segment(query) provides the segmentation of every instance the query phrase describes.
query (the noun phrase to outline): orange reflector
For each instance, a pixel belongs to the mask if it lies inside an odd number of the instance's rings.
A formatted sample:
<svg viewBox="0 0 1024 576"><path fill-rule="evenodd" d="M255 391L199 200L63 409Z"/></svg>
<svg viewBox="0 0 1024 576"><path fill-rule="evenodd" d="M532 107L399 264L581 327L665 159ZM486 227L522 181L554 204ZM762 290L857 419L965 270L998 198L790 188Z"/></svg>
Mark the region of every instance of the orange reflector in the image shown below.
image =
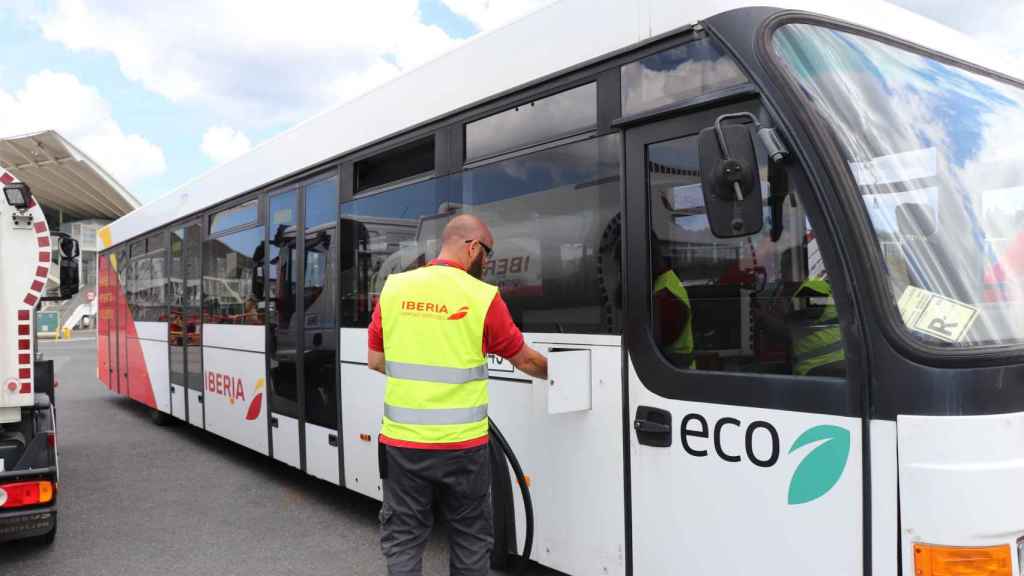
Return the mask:
<svg viewBox="0 0 1024 576"><path fill-rule="evenodd" d="M524 478L525 482L527 488L532 487L532 481L531 477L527 474L524 474ZM523 483L519 483L521 487L521 485Z"/></svg>
<svg viewBox="0 0 1024 576"><path fill-rule="evenodd" d="M54 487L51 481L27 481L0 485L0 509L8 509L49 503L53 500L54 492Z"/></svg>
<svg viewBox="0 0 1024 576"><path fill-rule="evenodd" d="M371 440L371 435L369 434L360 434L359 436L360 440L364 441L365 442L370 442Z"/></svg>
<svg viewBox="0 0 1024 576"><path fill-rule="evenodd" d="M924 544L914 544L915 576L1012 576L1011 551L1009 545L986 547L967 547L939 546Z"/></svg>

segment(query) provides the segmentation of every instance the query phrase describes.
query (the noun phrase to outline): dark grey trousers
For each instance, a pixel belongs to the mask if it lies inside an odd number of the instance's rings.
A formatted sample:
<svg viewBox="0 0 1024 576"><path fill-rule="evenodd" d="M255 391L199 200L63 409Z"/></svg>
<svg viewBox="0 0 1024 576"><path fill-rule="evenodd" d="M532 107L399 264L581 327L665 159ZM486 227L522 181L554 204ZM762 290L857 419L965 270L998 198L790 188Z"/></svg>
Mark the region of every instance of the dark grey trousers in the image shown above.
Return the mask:
<svg viewBox="0 0 1024 576"><path fill-rule="evenodd" d="M492 516L489 494L491 479L489 450L486 445L463 450L444 451L403 448L382 445L380 464L383 483L383 503L380 513L382 550L386 560L389 576L422 576L422 556L432 528L434 495L438 494L442 515L449 527L450 575L455 576L487 576L493 540Z"/></svg>

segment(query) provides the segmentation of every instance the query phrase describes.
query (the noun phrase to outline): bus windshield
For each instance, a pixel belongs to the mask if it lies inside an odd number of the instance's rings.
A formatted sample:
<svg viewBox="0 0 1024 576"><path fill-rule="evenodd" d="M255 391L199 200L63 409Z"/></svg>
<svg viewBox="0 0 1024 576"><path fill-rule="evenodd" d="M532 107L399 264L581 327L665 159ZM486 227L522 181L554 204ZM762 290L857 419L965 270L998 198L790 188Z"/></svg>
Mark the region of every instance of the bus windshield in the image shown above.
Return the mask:
<svg viewBox="0 0 1024 576"><path fill-rule="evenodd" d="M967 347L1024 343L1024 91L1020 87L865 37L811 24L783 25L773 36L773 48L812 106L830 128L863 200L880 252L882 269L904 324L915 336L933 345Z"/></svg>

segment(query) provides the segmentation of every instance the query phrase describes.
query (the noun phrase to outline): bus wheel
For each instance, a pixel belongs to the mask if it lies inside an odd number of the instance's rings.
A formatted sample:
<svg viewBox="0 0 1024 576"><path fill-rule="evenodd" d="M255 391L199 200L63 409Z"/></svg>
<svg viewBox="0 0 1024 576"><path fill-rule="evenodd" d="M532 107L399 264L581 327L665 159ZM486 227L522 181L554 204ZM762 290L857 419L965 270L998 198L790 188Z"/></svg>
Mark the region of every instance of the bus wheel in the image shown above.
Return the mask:
<svg viewBox="0 0 1024 576"><path fill-rule="evenodd" d="M158 426L167 426L171 424L172 420L171 416L156 409L151 409L150 414L151 421Z"/></svg>

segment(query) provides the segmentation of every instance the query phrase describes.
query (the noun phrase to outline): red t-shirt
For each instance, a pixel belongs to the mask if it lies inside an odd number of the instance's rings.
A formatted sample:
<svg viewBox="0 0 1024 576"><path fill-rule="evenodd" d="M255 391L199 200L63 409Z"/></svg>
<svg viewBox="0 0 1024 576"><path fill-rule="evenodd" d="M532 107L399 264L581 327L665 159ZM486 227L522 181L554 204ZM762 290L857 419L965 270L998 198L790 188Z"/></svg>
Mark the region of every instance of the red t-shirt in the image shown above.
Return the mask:
<svg viewBox="0 0 1024 576"><path fill-rule="evenodd" d="M509 310L500 293L496 293L488 309L485 321L482 343L483 354L493 354L506 358L511 358L520 352L524 345L523 336L511 317ZM462 442L443 444L430 444L393 439L380 434L379 440L382 444L399 447L433 450L452 450L465 449L486 444L488 440L488 435ZM377 352L384 352L384 346L379 301L374 309L368 332L368 347ZM443 265L465 270L458 263L448 260L435 259L428 265Z"/></svg>
<svg viewBox="0 0 1024 576"><path fill-rule="evenodd" d="M506 358L511 358L520 352L524 344L523 336L513 320L506 304L498 292L496 293L488 309L485 321L482 345L483 354L493 354ZM368 333L368 347L372 350L379 352L384 352L384 346L379 301L374 309ZM464 270L459 264L453 261L436 259L428 265L444 265Z"/></svg>

